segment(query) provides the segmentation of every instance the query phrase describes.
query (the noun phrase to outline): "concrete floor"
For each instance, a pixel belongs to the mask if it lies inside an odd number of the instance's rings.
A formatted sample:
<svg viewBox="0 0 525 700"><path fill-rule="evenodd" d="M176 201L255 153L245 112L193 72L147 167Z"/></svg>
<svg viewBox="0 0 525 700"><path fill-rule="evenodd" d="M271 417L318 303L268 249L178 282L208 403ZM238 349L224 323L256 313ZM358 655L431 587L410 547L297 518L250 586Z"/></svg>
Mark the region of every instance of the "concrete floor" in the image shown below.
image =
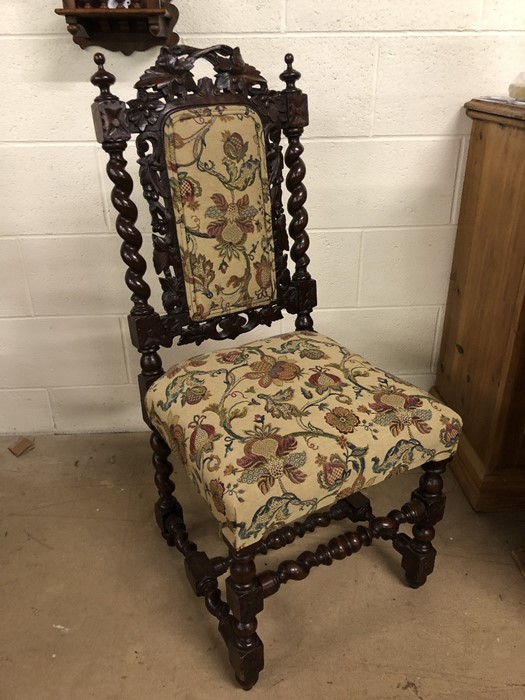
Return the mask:
<svg viewBox="0 0 525 700"><path fill-rule="evenodd" d="M152 515L154 492L151 481L148 440L144 434L37 437L35 450L17 459L6 450L11 438L0 438L0 511L2 518L0 561L0 699L5 700L204 700L242 697L244 692L234 685L216 623L190 591L179 554L166 546L158 534ZM398 555L384 542L332 567L313 571L305 582L291 582L269 601L259 619L259 632L265 644L266 668L248 697L288 700L318 698L388 700L487 699L525 699L525 582L510 554L525 537L525 513L479 515L470 510L452 475L447 476L448 513L435 538L439 554L435 572L424 587L415 592L404 585ZM188 526L199 546L221 554L222 546L206 506L188 490L183 476L178 492L186 508ZM378 515L406 501L416 477L412 472L369 491ZM309 549L327 536L327 530L306 539ZM278 560L277 553L262 566Z"/></svg>

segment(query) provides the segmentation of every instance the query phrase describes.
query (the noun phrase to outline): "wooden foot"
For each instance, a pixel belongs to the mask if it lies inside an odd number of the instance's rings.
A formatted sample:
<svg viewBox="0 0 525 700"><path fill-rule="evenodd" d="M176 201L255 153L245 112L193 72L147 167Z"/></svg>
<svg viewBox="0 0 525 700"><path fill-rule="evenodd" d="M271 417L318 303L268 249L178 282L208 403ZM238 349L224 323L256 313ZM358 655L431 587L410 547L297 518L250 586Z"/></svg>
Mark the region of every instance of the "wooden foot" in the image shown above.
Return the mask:
<svg viewBox="0 0 525 700"><path fill-rule="evenodd" d="M416 539L411 539L407 534L399 534L394 541L394 547L402 556L402 563L408 585L413 588L418 588L426 582L427 578L433 571L436 554L435 548L429 543L418 543Z"/></svg>
<svg viewBox="0 0 525 700"><path fill-rule="evenodd" d="M230 577L226 580L227 599L232 614L220 622L219 628L228 648L230 662L238 682L243 689L248 690L255 684L264 665L264 656L263 643L256 633L257 627L256 615L262 610L264 605L262 588L255 578L256 574L256 568L253 559L257 551L257 546L253 545L237 552L232 550L232 562L230 568Z"/></svg>
<svg viewBox="0 0 525 700"><path fill-rule="evenodd" d="M412 526L413 539L405 534L397 535L394 539L394 548L402 554L402 564L409 587L418 588L426 582L428 576L433 572L436 555L436 551L432 544L435 534L434 525L442 519L444 511L446 499L442 492L443 482L441 475L445 470L449 460L441 462L432 462L422 466L424 473L419 480L419 488L412 493L412 498L421 501L425 507L425 515Z"/></svg>
<svg viewBox="0 0 525 700"><path fill-rule="evenodd" d="M219 629L228 649L230 663L234 671L236 679L239 684L243 689L248 690L254 686L259 678L259 674L264 665L264 653L263 644L260 638L255 634L250 633L252 640L249 648L245 648L239 643L238 630L233 629L234 619L230 616L220 622Z"/></svg>

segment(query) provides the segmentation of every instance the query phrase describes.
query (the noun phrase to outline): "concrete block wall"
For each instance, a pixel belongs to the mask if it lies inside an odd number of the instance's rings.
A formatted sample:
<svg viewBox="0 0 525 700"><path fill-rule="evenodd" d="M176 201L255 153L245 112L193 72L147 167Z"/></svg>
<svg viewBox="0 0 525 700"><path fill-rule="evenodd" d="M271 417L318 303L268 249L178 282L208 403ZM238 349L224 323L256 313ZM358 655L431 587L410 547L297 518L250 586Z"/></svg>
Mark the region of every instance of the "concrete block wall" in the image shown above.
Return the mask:
<svg viewBox="0 0 525 700"><path fill-rule="evenodd" d="M219 42L240 45L247 60L260 68L271 84L278 86L284 52L292 51L303 77L301 87L310 94L311 124L304 139L313 272L319 280L319 308L315 316L318 329L422 387L432 385L442 325L470 125L461 105L472 96L505 93L509 83L525 66L525 4L516 0L367 0L342 0L321 4L313 0L178 0L180 38L192 45L204 46ZM0 44L4 99L0 101L0 159L2 173L0 232L0 433L74 432L142 429L135 379L139 362L129 343L125 318L129 306L104 172L104 157L94 142L90 111L94 91L88 80L94 69L92 48L82 52L71 40L63 20L52 12L59 0L26 3L4 0ZM118 78L116 93L129 100L135 78L155 61L156 49L126 57L108 52L108 67ZM167 353L166 363L195 351L188 347ZM270 332L291 327L286 320ZM147 216L141 213L140 221L146 229Z"/></svg>

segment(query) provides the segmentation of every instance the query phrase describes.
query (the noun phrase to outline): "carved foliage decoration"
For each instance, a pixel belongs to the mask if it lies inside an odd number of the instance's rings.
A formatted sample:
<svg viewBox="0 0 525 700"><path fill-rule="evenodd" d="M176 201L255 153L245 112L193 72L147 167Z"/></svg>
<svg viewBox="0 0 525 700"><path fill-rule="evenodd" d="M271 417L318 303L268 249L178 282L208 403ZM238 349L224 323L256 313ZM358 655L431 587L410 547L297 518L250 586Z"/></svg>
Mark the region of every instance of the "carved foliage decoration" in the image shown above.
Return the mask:
<svg viewBox="0 0 525 700"><path fill-rule="evenodd" d="M163 47L154 66L146 70L135 86L138 90L152 88L161 93L168 102L176 97L186 98L191 91L200 95L217 95L223 92L246 95L252 92L253 88L259 84L260 90L267 90L266 82L257 69L243 61L239 48L233 48L223 45L219 45L201 50L186 46L180 46L171 48ZM205 77L195 83L192 71L196 61L202 58L210 62L216 73L215 80Z"/></svg>

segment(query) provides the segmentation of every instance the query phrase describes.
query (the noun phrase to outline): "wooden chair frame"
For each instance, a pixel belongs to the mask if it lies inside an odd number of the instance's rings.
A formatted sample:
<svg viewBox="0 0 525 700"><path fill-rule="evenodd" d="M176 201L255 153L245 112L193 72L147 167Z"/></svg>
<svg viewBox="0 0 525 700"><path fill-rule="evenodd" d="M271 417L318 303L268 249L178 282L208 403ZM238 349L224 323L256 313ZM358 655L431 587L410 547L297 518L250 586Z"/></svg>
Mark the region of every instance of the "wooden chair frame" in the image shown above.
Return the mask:
<svg viewBox="0 0 525 700"><path fill-rule="evenodd" d="M280 76L287 86L281 91L270 91L260 73L242 60L239 50L222 45L200 50L185 46L164 47L157 61L137 82L138 96L127 105L109 91L116 78L105 70L103 54L94 55L98 69L90 81L101 90L92 107L98 140L108 155L107 173L113 184L111 200L118 213L115 229L122 239L121 256L127 266L126 279L133 305L128 318L132 342L141 354L140 390L142 399L150 386L164 373L158 349L169 346L177 336L179 344L214 339L232 339L262 323L268 325L281 318L283 309L296 316L296 330L313 330L311 313L316 303L316 286L308 271L308 246L305 177L300 138L308 121L307 97L295 86L300 74L293 67L293 56L286 54L286 69ZM201 322L190 320L169 201L160 135L164 117L178 107L247 103L261 116L266 140L277 276L277 301L266 306ZM425 463L419 485L408 502L381 518L373 514L369 499L358 492L321 511L275 531L254 544L237 551L229 543L227 555L210 558L189 539L181 506L175 495L169 446L144 413L145 422L152 428L151 443L158 498L155 507L157 524L168 545L176 547L184 557L187 577L196 596L203 597L207 610L217 618L238 683L246 690L254 686L263 667L263 644L257 633L257 616L264 608L264 600L290 580L306 579L311 569L350 556L379 538L390 541L402 557L402 565L409 585L414 588L422 586L433 569L436 551L432 544L435 524L442 519L445 505L442 475L449 460ZM133 183L123 154L133 133L137 133L141 183L151 212L154 237L154 262L157 273L169 271L161 281L166 315L159 315L149 303L150 289L144 278L146 262L140 253L143 238L136 226L137 209L131 198ZM282 548L318 528L343 520L366 523L290 560L282 561L276 569L257 573L254 557ZM288 239L281 191L283 158L280 142L282 132L288 139L286 153L289 225L288 234L293 243L289 254L296 268L291 277L287 268ZM216 74L215 80L204 78L195 83L191 70L197 58L211 62ZM225 602L221 597L218 579L228 572ZM399 531L401 524L412 524L412 537Z"/></svg>

